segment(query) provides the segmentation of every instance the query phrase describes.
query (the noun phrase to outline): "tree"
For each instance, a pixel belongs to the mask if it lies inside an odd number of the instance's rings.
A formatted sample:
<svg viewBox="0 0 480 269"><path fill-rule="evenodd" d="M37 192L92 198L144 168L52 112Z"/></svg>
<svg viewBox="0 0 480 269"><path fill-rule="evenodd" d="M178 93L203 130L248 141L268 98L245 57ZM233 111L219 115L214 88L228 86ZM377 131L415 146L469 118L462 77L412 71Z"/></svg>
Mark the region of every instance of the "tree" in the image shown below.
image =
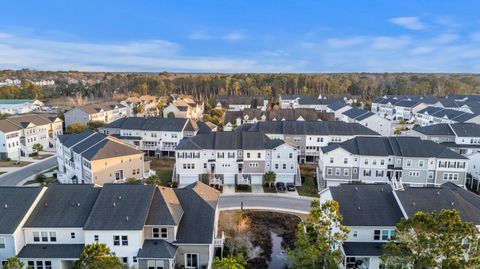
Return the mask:
<svg viewBox="0 0 480 269"><path fill-rule="evenodd" d="M396 225L396 239L387 243L384 248L384 253L381 258L384 263L392 266L413 265L413 268L447 268L451 269L470 268L480 268L480 250L479 239L477 235L478 232L474 224L462 221L457 210L448 210L444 209L439 212L426 213L422 212L418 212L409 219L403 219Z"/></svg>
<svg viewBox="0 0 480 269"><path fill-rule="evenodd" d="M99 121L94 121L87 123L88 130L89 129L94 131L98 131L99 128L105 125L103 122Z"/></svg>
<svg viewBox="0 0 480 269"><path fill-rule="evenodd" d="M243 269L245 268L245 264L243 263L238 259L234 257L229 257L231 258L226 257L222 259L218 258L220 257L215 257L212 267L212 269Z"/></svg>
<svg viewBox="0 0 480 269"><path fill-rule="evenodd" d="M73 134L80 133L86 130L87 128L87 126L79 123L74 123L70 125L66 128L67 133Z"/></svg>
<svg viewBox="0 0 480 269"><path fill-rule="evenodd" d="M43 145L39 143L37 143L32 146L32 150L35 155L38 155L39 152L43 150Z"/></svg>
<svg viewBox="0 0 480 269"><path fill-rule="evenodd" d="M269 171L264 174L264 182L269 185L270 189L275 182L276 180L276 173L272 171Z"/></svg>
<svg viewBox="0 0 480 269"><path fill-rule="evenodd" d="M128 184L134 185L136 184L140 184L141 182L140 180L134 177L130 177L126 179L125 183Z"/></svg>
<svg viewBox="0 0 480 269"><path fill-rule="evenodd" d="M110 249L104 244L93 243L85 246L78 261L76 261L73 268L76 269L119 269L123 267L120 260L110 252Z"/></svg>
<svg viewBox="0 0 480 269"><path fill-rule="evenodd" d="M2 268L5 269L21 269L24 267L24 263L17 258L19 257L11 257L9 258L8 258Z"/></svg>
<svg viewBox="0 0 480 269"><path fill-rule="evenodd" d="M343 241L347 239L349 229L341 224L342 218L339 212L339 204L335 201L327 201L321 204L318 199L314 199L311 204L311 210L305 222L298 225L297 232L297 238L294 244L294 248L287 251L288 256L290 257L293 263L293 268L304 269L331 268L338 268L338 265L341 264L344 258L341 251L338 247Z"/></svg>
<svg viewBox="0 0 480 269"><path fill-rule="evenodd" d="M167 114L167 118L175 118L175 116L174 112L170 112Z"/></svg>
<svg viewBox="0 0 480 269"><path fill-rule="evenodd" d="M133 107L132 111L135 116L139 114L143 114L145 109L143 104L140 104L138 105L134 107Z"/></svg>

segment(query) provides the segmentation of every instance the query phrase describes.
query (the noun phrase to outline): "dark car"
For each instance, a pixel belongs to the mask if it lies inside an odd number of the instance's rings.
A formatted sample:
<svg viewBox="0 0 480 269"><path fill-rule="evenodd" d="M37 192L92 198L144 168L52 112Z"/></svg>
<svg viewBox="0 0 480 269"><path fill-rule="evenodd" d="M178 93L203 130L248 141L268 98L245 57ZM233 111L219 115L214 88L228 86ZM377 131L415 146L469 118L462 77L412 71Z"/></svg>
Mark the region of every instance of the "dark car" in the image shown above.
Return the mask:
<svg viewBox="0 0 480 269"><path fill-rule="evenodd" d="M278 182L275 184L277 192L285 192L286 190L286 188L285 183L281 182Z"/></svg>
<svg viewBox="0 0 480 269"><path fill-rule="evenodd" d="M296 190L295 185L294 183L286 183L286 187L287 191L294 191Z"/></svg>

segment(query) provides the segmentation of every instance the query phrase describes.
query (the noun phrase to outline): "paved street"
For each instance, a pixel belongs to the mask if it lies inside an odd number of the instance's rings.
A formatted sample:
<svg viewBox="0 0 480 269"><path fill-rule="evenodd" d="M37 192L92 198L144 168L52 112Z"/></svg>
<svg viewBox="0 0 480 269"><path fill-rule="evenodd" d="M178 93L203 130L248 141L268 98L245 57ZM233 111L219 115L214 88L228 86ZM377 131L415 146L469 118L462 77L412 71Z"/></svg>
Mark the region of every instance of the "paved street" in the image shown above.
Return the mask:
<svg viewBox="0 0 480 269"><path fill-rule="evenodd" d="M233 209L240 209L242 201L244 209L267 209L283 211L288 211L300 213L309 213L310 207L311 199L303 197L295 197L283 195L267 194L246 194L242 195L222 195L219 202L219 206L220 210Z"/></svg>
<svg viewBox="0 0 480 269"><path fill-rule="evenodd" d="M29 165L18 170L10 173L5 174L0 177L0 186L16 186L22 181L27 178L35 175L40 172L56 166L57 162L56 155L45 159L39 162Z"/></svg>

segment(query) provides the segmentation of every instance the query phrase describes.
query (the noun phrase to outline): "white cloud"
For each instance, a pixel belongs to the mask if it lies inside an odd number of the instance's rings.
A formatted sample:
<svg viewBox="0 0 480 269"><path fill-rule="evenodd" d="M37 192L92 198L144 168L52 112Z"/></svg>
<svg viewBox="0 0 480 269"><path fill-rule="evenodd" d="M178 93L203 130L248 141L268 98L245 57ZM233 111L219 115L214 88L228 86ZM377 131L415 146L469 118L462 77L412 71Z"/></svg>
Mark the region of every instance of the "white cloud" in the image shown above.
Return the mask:
<svg viewBox="0 0 480 269"><path fill-rule="evenodd" d="M223 36L222 39L230 41L236 41L241 40L246 38L246 35L241 32L232 32Z"/></svg>
<svg viewBox="0 0 480 269"><path fill-rule="evenodd" d="M380 37L375 37L372 42L372 48L376 49L385 50L393 50L402 48L406 46L411 42L411 38L408 36L402 36L394 37L386 36L382 36Z"/></svg>
<svg viewBox="0 0 480 269"><path fill-rule="evenodd" d="M416 55L427 54L435 50L435 47L431 46L421 46L419 47L413 48L411 51L411 53Z"/></svg>
<svg viewBox="0 0 480 269"><path fill-rule="evenodd" d="M235 31L228 33L224 35L212 35L207 33L203 31L196 31L198 32L194 32L187 36L189 39L196 40L219 40L234 41L238 41L246 38L246 35L241 31Z"/></svg>
<svg viewBox="0 0 480 269"><path fill-rule="evenodd" d="M433 39L433 42L437 44L448 44L453 42L459 39L460 36L456 34L443 34Z"/></svg>
<svg viewBox="0 0 480 269"><path fill-rule="evenodd" d="M341 48L353 46L358 45L365 43L366 39L363 37L351 37L349 38L330 38L326 40L327 45L333 48Z"/></svg>
<svg viewBox="0 0 480 269"><path fill-rule="evenodd" d="M406 28L412 30L421 30L426 28L426 25L420 21L421 20L417 17L395 17L397 18L393 18L389 19L389 22Z"/></svg>
<svg viewBox="0 0 480 269"><path fill-rule="evenodd" d="M471 35L471 39L476 42L480 42L480 32L476 32L478 33L474 33Z"/></svg>
<svg viewBox="0 0 480 269"><path fill-rule="evenodd" d="M194 40L209 40L214 38L213 36L209 35L202 31L197 31L199 32L190 33L192 34L188 35L188 38Z"/></svg>
<svg viewBox="0 0 480 269"><path fill-rule="evenodd" d="M23 37L2 33L0 37L0 68L7 69L31 68L43 70L71 70L94 71L160 71L164 70L175 71L210 72L291 72L304 66L306 62L296 61L286 61L282 59L264 59L252 57L237 58L235 57L191 56L184 54L183 49L179 44L163 40L150 40L131 42L103 44L70 42Z"/></svg>

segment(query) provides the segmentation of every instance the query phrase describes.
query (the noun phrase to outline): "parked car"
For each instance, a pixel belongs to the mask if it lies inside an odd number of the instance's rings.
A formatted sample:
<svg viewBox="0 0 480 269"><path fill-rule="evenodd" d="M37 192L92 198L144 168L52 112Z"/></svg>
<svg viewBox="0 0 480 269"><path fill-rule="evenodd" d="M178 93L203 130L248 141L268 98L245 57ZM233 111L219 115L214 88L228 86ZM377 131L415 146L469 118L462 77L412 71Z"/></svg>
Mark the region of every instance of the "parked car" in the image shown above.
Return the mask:
<svg viewBox="0 0 480 269"><path fill-rule="evenodd" d="M284 182L278 182L275 184L277 192L284 192L286 191L286 187Z"/></svg>
<svg viewBox="0 0 480 269"><path fill-rule="evenodd" d="M286 186L287 191L294 191L296 190L295 185L294 183L287 183Z"/></svg>

